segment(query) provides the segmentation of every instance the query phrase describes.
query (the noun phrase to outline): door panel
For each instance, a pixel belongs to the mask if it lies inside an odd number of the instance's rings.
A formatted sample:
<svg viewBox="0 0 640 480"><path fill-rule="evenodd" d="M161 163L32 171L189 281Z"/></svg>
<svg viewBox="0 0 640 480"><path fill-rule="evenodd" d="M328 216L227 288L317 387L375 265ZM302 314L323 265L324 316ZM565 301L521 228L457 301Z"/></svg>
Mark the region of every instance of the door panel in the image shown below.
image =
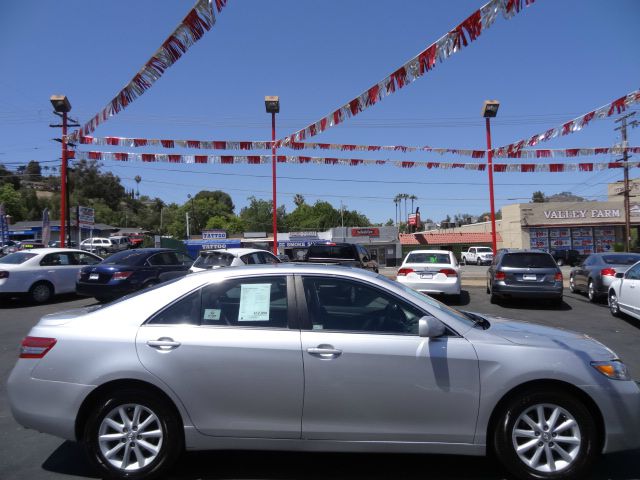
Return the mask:
<svg viewBox="0 0 640 480"><path fill-rule="evenodd" d="M455 337L446 337L431 340L415 336L302 331L302 338L305 378L305 402L303 418L303 438L312 439L445 442L473 442L479 398L479 379L477 358L474 350L466 339ZM327 359L310 355L306 349L327 345L341 351L339 356Z"/></svg>

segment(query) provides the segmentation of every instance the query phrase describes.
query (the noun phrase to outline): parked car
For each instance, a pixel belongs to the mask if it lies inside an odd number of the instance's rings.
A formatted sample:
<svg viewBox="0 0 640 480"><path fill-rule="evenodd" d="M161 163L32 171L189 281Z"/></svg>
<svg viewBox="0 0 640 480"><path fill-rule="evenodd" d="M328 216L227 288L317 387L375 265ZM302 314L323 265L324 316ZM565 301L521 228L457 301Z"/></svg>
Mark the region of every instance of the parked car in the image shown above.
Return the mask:
<svg viewBox="0 0 640 480"><path fill-rule="evenodd" d="M128 250L126 249L135 248L129 236L120 235L122 236L112 236L108 238L114 245L114 250L117 251Z"/></svg>
<svg viewBox="0 0 640 480"><path fill-rule="evenodd" d="M305 256L304 261L311 263L336 264L361 268L373 271L378 273L378 262L374 261L365 246L357 244L328 242L330 243L315 244L311 245L308 249Z"/></svg>
<svg viewBox="0 0 640 480"><path fill-rule="evenodd" d="M103 259L90 253L79 250L46 248L38 248L29 250L21 250L0 258L0 296L6 297L21 296L26 296L36 303L44 303L50 300L54 295L74 292L76 276L81 268L86 265L93 265L98 263Z"/></svg>
<svg viewBox="0 0 640 480"><path fill-rule="evenodd" d="M473 246L468 248L467 252L462 252L461 257L461 261L463 265L472 264L482 265L491 263L493 259L493 251L490 247L478 246Z"/></svg>
<svg viewBox="0 0 640 480"><path fill-rule="evenodd" d="M60 240L53 240L48 242L48 247L55 248L60 248L61 242ZM78 245L76 241L66 241L65 244L65 248L78 248Z"/></svg>
<svg viewBox="0 0 640 480"><path fill-rule="evenodd" d="M83 250L89 251L103 256L107 256L117 250L116 249L114 244L109 238L97 237L94 237L83 240L79 246Z"/></svg>
<svg viewBox="0 0 640 480"><path fill-rule="evenodd" d="M104 302L144 288L149 288L159 283L187 274L189 268L193 261L190 257L174 250L161 248L144 248L122 251L114 254L96 265L84 268L78 272L75 290L80 295L95 297L99 301Z"/></svg>
<svg viewBox="0 0 640 480"><path fill-rule="evenodd" d="M142 247L144 242L145 236L141 234L131 234L133 235L129 235L130 243L131 241L132 248L138 248Z"/></svg>
<svg viewBox="0 0 640 480"><path fill-rule="evenodd" d="M625 272L617 272L613 281L609 287L608 298L608 304L612 315L617 316L622 316L622 314L626 314L640 320L640 261L632 266Z"/></svg>
<svg viewBox="0 0 640 480"><path fill-rule="evenodd" d="M617 272L624 272L632 265L640 260L640 254L634 253L595 253L588 256L582 263L571 270L569 280L570 290L573 292L586 292L588 299L592 302L596 302L603 298L605 298Z"/></svg>
<svg viewBox="0 0 640 480"><path fill-rule="evenodd" d="M12 253L18 250L17 242L10 240L7 241L0 246L0 257L1 257L10 253Z"/></svg>
<svg viewBox="0 0 640 480"><path fill-rule="evenodd" d="M584 334L452 309L393 280L356 268L291 263L215 269L184 277L104 306L44 316L21 343L20 355L6 386L13 417L23 426L82 443L101 477L127 479L165 476L183 450L228 449L438 453L481 455L491 451L517 477L531 479L587 478L597 454L640 448L640 389L614 352Z"/></svg>
<svg viewBox="0 0 640 480"><path fill-rule="evenodd" d="M458 263L453 253L445 250L414 250L406 256L397 273L397 281L408 287L425 294L443 294L452 295L458 300L461 292L461 282Z"/></svg>
<svg viewBox="0 0 640 480"><path fill-rule="evenodd" d="M198 257L189 270L191 273L211 269L225 267L258 264L268 264L281 263L280 259L271 253L265 250L246 248L226 248L228 249L205 250L201 250Z"/></svg>
<svg viewBox="0 0 640 480"><path fill-rule="evenodd" d="M540 251L503 249L499 251L494 261L487 271L487 292L490 296L491 303L496 303L502 299L518 298L539 299L547 299L558 305L562 304L563 292L563 275L552 256L548 253Z"/></svg>
<svg viewBox="0 0 640 480"><path fill-rule="evenodd" d="M16 243L16 245L18 250L29 250L39 248L44 248L47 246L40 240L22 240Z"/></svg>
<svg viewBox="0 0 640 480"><path fill-rule="evenodd" d="M584 257L576 250L570 250L551 250L550 252L553 257L556 261L559 267L560 266L568 265L573 267L581 262Z"/></svg>

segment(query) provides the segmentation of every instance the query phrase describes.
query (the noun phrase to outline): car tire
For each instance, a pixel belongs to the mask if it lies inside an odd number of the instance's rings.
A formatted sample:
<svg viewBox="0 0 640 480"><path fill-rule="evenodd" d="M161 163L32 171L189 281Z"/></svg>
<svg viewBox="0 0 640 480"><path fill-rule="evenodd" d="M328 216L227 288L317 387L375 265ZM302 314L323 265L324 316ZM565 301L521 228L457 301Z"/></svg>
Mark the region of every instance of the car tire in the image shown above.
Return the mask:
<svg viewBox="0 0 640 480"><path fill-rule="evenodd" d="M571 275L570 274L569 281L569 289L572 293L576 293L577 291L577 289L575 285L575 280L573 276Z"/></svg>
<svg viewBox="0 0 640 480"><path fill-rule="evenodd" d="M490 303L493 304L498 304L499 302L499 297L493 293L490 293Z"/></svg>
<svg viewBox="0 0 640 480"><path fill-rule="evenodd" d="M96 296L95 299L97 301L100 303L106 303L112 300L113 297L105 296Z"/></svg>
<svg viewBox="0 0 640 480"><path fill-rule="evenodd" d="M568 393L551 389L534 388L517 394L500 411L493 434L493 447L497 458L509 472L518 478L524 479L557 480L573 478L586 478L590 467L598 453L600 443L598 438L597 427L592 414L579 399Z"/></svg>
<svg viewBox="0 0 640 480"><path fill-rule="evenodd" d="M480 266L482 265L482 261L479 257L476 261L476 263L479 267Z"/></svg>
<svg viewBox="0 0 640 480"><path fill-rule="evenodd" d="M48 302L52 298L53 294L53 288L50 283L44 282L37 282L30 288L29 293L29 297L31 301L37 304L42 304Z"/></svg>
<svg viewBox="0 0 640 480"><path fill-rule="evenodd" d="M565 263L563 259L558 259L557 261L557 265L561 267L561 265L562 267Z"/></svg>
<svg viewBox="0 0 640 480"><path fill-rule="evenodd" d="M617 296L614 290L609 291L608 300L608 304L610 312L614 317L620 317L623 315L621 314L619 306Z"/></svg>
<svg viewBox="0 0 640 480"><path fill-rule="evenodd" d="M590 302L595 303L597 303L598 299L599 299L597 294L595 290L595 286L593 280L590 279L588 282L587 292L587 296Z"/></svg>
<svg viewBox="0 0 640 480"><path fill-rule="evenodd" d="M467 265L466 256L465 258L463 255L462 260L461 262L463 266L466 266Z"/></svg>
<svg viewBox="0 0 640 480"><path fill-rule="evenodd" d="M139 389L122 389L104 396L95 406L84 427L82 442L89 459L104 478L133 480L165 477L167 471L178 459L184 448L184 439L180 421L173 408L158 396Z"/></svg>

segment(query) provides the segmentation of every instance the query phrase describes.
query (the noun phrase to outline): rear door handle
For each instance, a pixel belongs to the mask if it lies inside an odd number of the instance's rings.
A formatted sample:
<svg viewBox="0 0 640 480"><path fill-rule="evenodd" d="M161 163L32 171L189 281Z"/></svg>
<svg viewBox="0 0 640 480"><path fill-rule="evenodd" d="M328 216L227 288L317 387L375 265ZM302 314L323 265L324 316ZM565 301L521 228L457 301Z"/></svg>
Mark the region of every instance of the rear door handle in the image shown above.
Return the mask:
<svg viewBox="0 0 640 480"><path fill-rule="evenodd" d="M336 349L330 345L320 345L316 347L307 348L306 352L313 356L324 359L331 359L339 357L342 353L342 350Z"/></svg>
<svg viewBox="0 0 640 480"><path fill-rule="evenodd" d="M165 351L169 351L178 348L182 343L175 341L171 338L167 337L162 337L156 340L147 340L147 345L158 350Z"/></svg>

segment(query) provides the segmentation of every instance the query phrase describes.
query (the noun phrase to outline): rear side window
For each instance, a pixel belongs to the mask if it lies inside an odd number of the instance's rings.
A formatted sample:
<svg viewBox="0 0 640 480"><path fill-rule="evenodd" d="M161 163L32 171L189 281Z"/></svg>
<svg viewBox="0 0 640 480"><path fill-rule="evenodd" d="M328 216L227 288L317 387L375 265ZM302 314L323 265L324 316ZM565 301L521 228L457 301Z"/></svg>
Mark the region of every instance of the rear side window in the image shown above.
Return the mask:
<svg viewBox="0 0 640 480"><path fill-rule="evenodd" d="M223 252L208 252L207 254L201 255L197 258L193 265L194 267L203 268L207 268L227 266L231 265L235 257L229 253Z"/></svg>
<svg viewBox="0 0 640 480"><path fill-rule="evenodd" d="M501 262L503 267L524 268L556 268L557 266L554 260L549 254L537 253L513 253L509 254L505 254Z"/></svg>

